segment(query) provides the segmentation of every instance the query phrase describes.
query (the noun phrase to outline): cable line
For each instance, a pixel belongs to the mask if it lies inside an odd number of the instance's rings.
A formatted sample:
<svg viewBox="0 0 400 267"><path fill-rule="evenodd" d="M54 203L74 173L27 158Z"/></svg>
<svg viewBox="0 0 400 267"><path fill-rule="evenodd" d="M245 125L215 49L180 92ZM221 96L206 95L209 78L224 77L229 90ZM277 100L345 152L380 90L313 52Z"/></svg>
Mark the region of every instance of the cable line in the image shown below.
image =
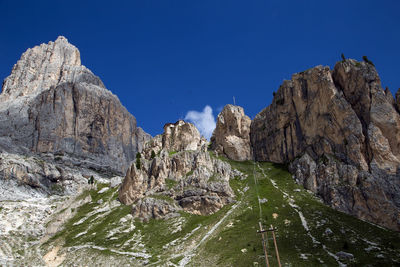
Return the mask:
<svg viewBox="0 0 400 267"><path fill-rule="evenodd" d="M256 191L258 201L259 211L259 219L260 223L262 219L262 212L260 199L258 189L258 181L256 176L255 167L255 159L253 162L253 175Z"/></svg>

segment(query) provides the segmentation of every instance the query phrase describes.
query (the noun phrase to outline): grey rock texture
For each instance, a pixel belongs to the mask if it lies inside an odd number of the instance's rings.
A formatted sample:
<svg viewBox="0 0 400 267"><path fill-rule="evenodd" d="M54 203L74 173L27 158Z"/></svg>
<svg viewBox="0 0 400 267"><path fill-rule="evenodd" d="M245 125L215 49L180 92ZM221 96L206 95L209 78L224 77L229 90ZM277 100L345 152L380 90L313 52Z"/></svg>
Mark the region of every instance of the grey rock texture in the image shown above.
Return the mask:
<svg viewBox="0 0 400 267"><path fill-rule="evenodd" d="M319 66L293 75L291 81L285 81L274 95L273 103L258 114L251 123L251 139L255 160L288 164L297 182L321 196L326 203L337 209L392 229L400 230L400 156L399 152L400 138L400 117L390 93L384 91L381 86L379 77L374 67L366 63L349 59L336 64L332 71L327 67Z"/></svg>
<svg viewBox="0 0 400 267"><path fill-rule="evenodd" d="M245 115L242 107L228 104L226 105L218 116L216 127L211 138L211 148L219 154L222 154L233 160L242 161L247 160L251 160L252 156L250 140L250 131L251 119Z"/></svg>
<svg viewBox="0 0 400 267"><path fill-rule="evenodd" d="M121 104L118 98L105 88L101 80L81 63L79 50L68 42L66 38L60 37L54 42L50 42L27 50L13 68L10 76L4 80L0 100L0 150L19 153L29 151L36 153L56 153L76 158L79 165L104 171L119 173L124 173L137 152L150 137L141 129L137 127L136 120Z"/></svg>
<svg viewBox="0 0 400 267"><path fill-rule="evenodd" d="M137 149L137 151L142 151L144 148L144 144L148 142L148 141L152 139L152 136L144 131L142 128L138 127L137 127L135 132L134 141L135 139L135 144L134 144Z"/></svg>
<svg viewBox="0 0 400 267"><path fill-rule="evenodd" d="M97 180L103 177L94 171L79 167L75 165L69 164L58 159L58 156L48 155L43 157L13 154L5 152L0 152L0 201L5 201L9 200L16 201L32 198L40 197L44 198L50 195L56 195L60 196L67 195L74 195L87 185L87 177L94 176Z"/></svg>
<svg viewBox="0 0 400 267"><path fill-rule="evenodd" d="M122 177L116 176L110 179L110 187L113 188L117 187L118 186L122 183Z"/></svg>
<svg viewBox="0 0 400 267"><path fill-rule="evenodd" d="M180 214L176 212L182 209L175 204L169 201L155 198L151 197L146 197L148 198L143 198L138 200L136 204L132 208L132 216L135 218L139 218L144 221L148 221L153 218L157 219L174 217Z"/></svg>
<svg viewBox="0 0 400 267"><path fill-rule="evenodd" d="M395 100L393 95L389 89L390 88L386 87L384 92L385 92L386 99L388 103L389 103L393 106L395 107L396 105L396 100Z"/></svg>
<svg viewBox="0 0 400 267"><path fill-rule="evenodd" d="M84 82L105 88L99 77L94 76L92 72L85 67L81 65L80 52L75 46L71 45L65 37L59 36L55 42L50 42L47 44L42 44L26 51L21 57L19 61L14 66L10 75L3 81L2 93L1 97L3 101L14 99L25 96L35 95L45 90L63 83L72 82Z"/></svg>
<svg viewBox="0 0 400 267"><path fill-rule="evenodd" d="M198 130L192 124L180 121L174 124L166 124L164 134L155 137L146 144L142 153L139 166L135 163L131 165L119 190L119 198L121 202L127 205L133 204L133 215L144 220L151 218L165 218L165 216L175 216L180 209L191 213L204 215L214 213L227 204L232 203L234 194L229 185L229 179L237 175L228 164L210 156L207 150L206 140L200 137ZM155 158L150 155L152 150L156 154ZM175 138L182 135L186 138Z"/></svg>

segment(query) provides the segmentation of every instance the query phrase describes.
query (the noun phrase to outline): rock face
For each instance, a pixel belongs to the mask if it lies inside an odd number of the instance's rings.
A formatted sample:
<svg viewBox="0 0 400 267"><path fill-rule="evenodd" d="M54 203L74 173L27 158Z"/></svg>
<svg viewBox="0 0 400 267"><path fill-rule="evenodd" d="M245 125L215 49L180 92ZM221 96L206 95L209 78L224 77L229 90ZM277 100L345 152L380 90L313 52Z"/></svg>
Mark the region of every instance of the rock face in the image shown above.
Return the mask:
<svg viewBox="0 0 400 267"><path fill-rule="evenodd" d="M400 87L396 93L395 98L395 105L397 109L398 112L400 112Z"/></svg>
<svg viewBox="0 0 400 267"><path fill-rule="evenodd" d="M370 164L370 167L381 169L393 174L397 171L400 161L400 116L393 105L393 101L388 101L385 93L382 89L379 77L374 67L368 64L363 64L356 68L356 63L350 61L345 63L336 65L333 72L333 76L338 87L342 89L345 98L351 105L358 117L363 127L363 132L366 138L366 148L365 155Z"/></svg>
<svg viewBox="0 0 400 267"><path fill-rule="evenodd" d="M34 155L30 156L14 154L5 152L0 152L0 201L18 201L22 200L49 197L49 195L55 196L74 195L80 192L87 184L87 178L93 176L98 180L106 178L95 171L80 167L73 163L74 159L67 159L65 155L63 161L60 156L56 156L49 154L43 156Z"/></svg>
<svg viewBox="0 0 400 267"><path fill-rule="evenodd" d="M319 66L294 75L290 81L285 81L274 95L273 103L257 115L251 126L251 139L255 160L289 164L289 170L293 173L296 180L307 188L320 195L326 203L339 210L393 229L400 230L400 156L399 152L400 138L400 116L389 93L382 89L378 75L373 65L353 60L346 60L336 64L333 71L326 67Z"/></svg>
<svg viewBox="0 0 400 267"><path fill-rule="evenodd" d="M162 136L162 147L170 151L195 150L202 146L206 142L201 137L199 132L195 126L190 123L185 123L182 119L173 124L169 123L164 126L164 133Z"/></svg>
<svg viewBox="0 0 400 267"><path fill-rule="evenodd" d="M217 153L226 155L230 159L238 161L251 160L252 158L250 139L250 131L251 119L245 115L242 107L227 104L218 116L216 127L211 138L211 146Z"/></svg>
<svg viewBox="0 0 400 267"><path fill-rule="evenodd" d="M13 67L11 75L6 78L3 83L2 92L1 96L3 101L13 99L24 96L28 96L56 86L61 83L82 81L90 84L94 84L104 88L104 86L100 79L92 74L87 68L81 65L80 53L78 49L69 43L65 37L60 36L55 42L50 42L47 44L42 44L26 51L21 57L19 61Z"/></svg>
<svg viewBox="0 0 400 267"><path fill-rule="evenodd" d="M136 126L136 120L121 104L118 98L105 88L101 80L81 63L79 50L68 42L66 38L60 37L54 42L50 42L27 50L12 70L11 75L4 80L0 100L0 149L4 151L50 153L67 154L78 159L80 164L91 168L120 173L125 172L130 161L134 159L136 152L150 136Z"/></svg>
<svg viewBox="0 0 400 267"><path fill-rule="evenodd" d="M191 213L204 215L214 213L227 204L233 201L234 194L229 185L229 179L238 174L228 164L210 156L207 151L206 140L200 137L198 130L192 124L181 121L174 124L166 124L163 134L155 137L146 144L141 156L140 162L133 163L128 170L119 192L119 199L126 205L133 204L133 215L142 219L157 218L179 215L178 211L183 210Z"/></svg>

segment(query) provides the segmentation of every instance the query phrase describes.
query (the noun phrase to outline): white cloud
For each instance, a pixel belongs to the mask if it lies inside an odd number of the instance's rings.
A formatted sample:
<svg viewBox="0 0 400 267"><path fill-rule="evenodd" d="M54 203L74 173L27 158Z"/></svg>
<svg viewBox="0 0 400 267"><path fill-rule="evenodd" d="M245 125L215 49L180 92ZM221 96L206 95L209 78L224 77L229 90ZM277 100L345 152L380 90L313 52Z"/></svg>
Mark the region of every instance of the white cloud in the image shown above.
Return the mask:
<svg viewBox="0 0 400 267"><path fill-rule="evenodd" d="M206 105L202 112L195 111L191 111L187 112L187 113L184 120L194 123L194 124L202 135L209 140L216 126L215 118L214 117L212 112L212 108L210 106Z"/></svg>

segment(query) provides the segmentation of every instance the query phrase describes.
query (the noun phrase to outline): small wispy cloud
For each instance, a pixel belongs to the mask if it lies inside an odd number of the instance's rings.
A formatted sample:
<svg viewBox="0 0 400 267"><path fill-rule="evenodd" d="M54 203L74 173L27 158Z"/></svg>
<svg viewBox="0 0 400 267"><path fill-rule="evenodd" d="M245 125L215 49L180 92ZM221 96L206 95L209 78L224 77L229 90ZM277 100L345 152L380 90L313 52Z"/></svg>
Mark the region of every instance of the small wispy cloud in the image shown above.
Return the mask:
<svg viewBox="0 0 400 267"><path fill-rule="evenodd" d="M197 127L199 131L203 136L209 140L216 126L215 118L214 117L212 108L208 105L206 105L202 112L194 111L188 111L186 115L184 120L191 122Z"/></svg>

